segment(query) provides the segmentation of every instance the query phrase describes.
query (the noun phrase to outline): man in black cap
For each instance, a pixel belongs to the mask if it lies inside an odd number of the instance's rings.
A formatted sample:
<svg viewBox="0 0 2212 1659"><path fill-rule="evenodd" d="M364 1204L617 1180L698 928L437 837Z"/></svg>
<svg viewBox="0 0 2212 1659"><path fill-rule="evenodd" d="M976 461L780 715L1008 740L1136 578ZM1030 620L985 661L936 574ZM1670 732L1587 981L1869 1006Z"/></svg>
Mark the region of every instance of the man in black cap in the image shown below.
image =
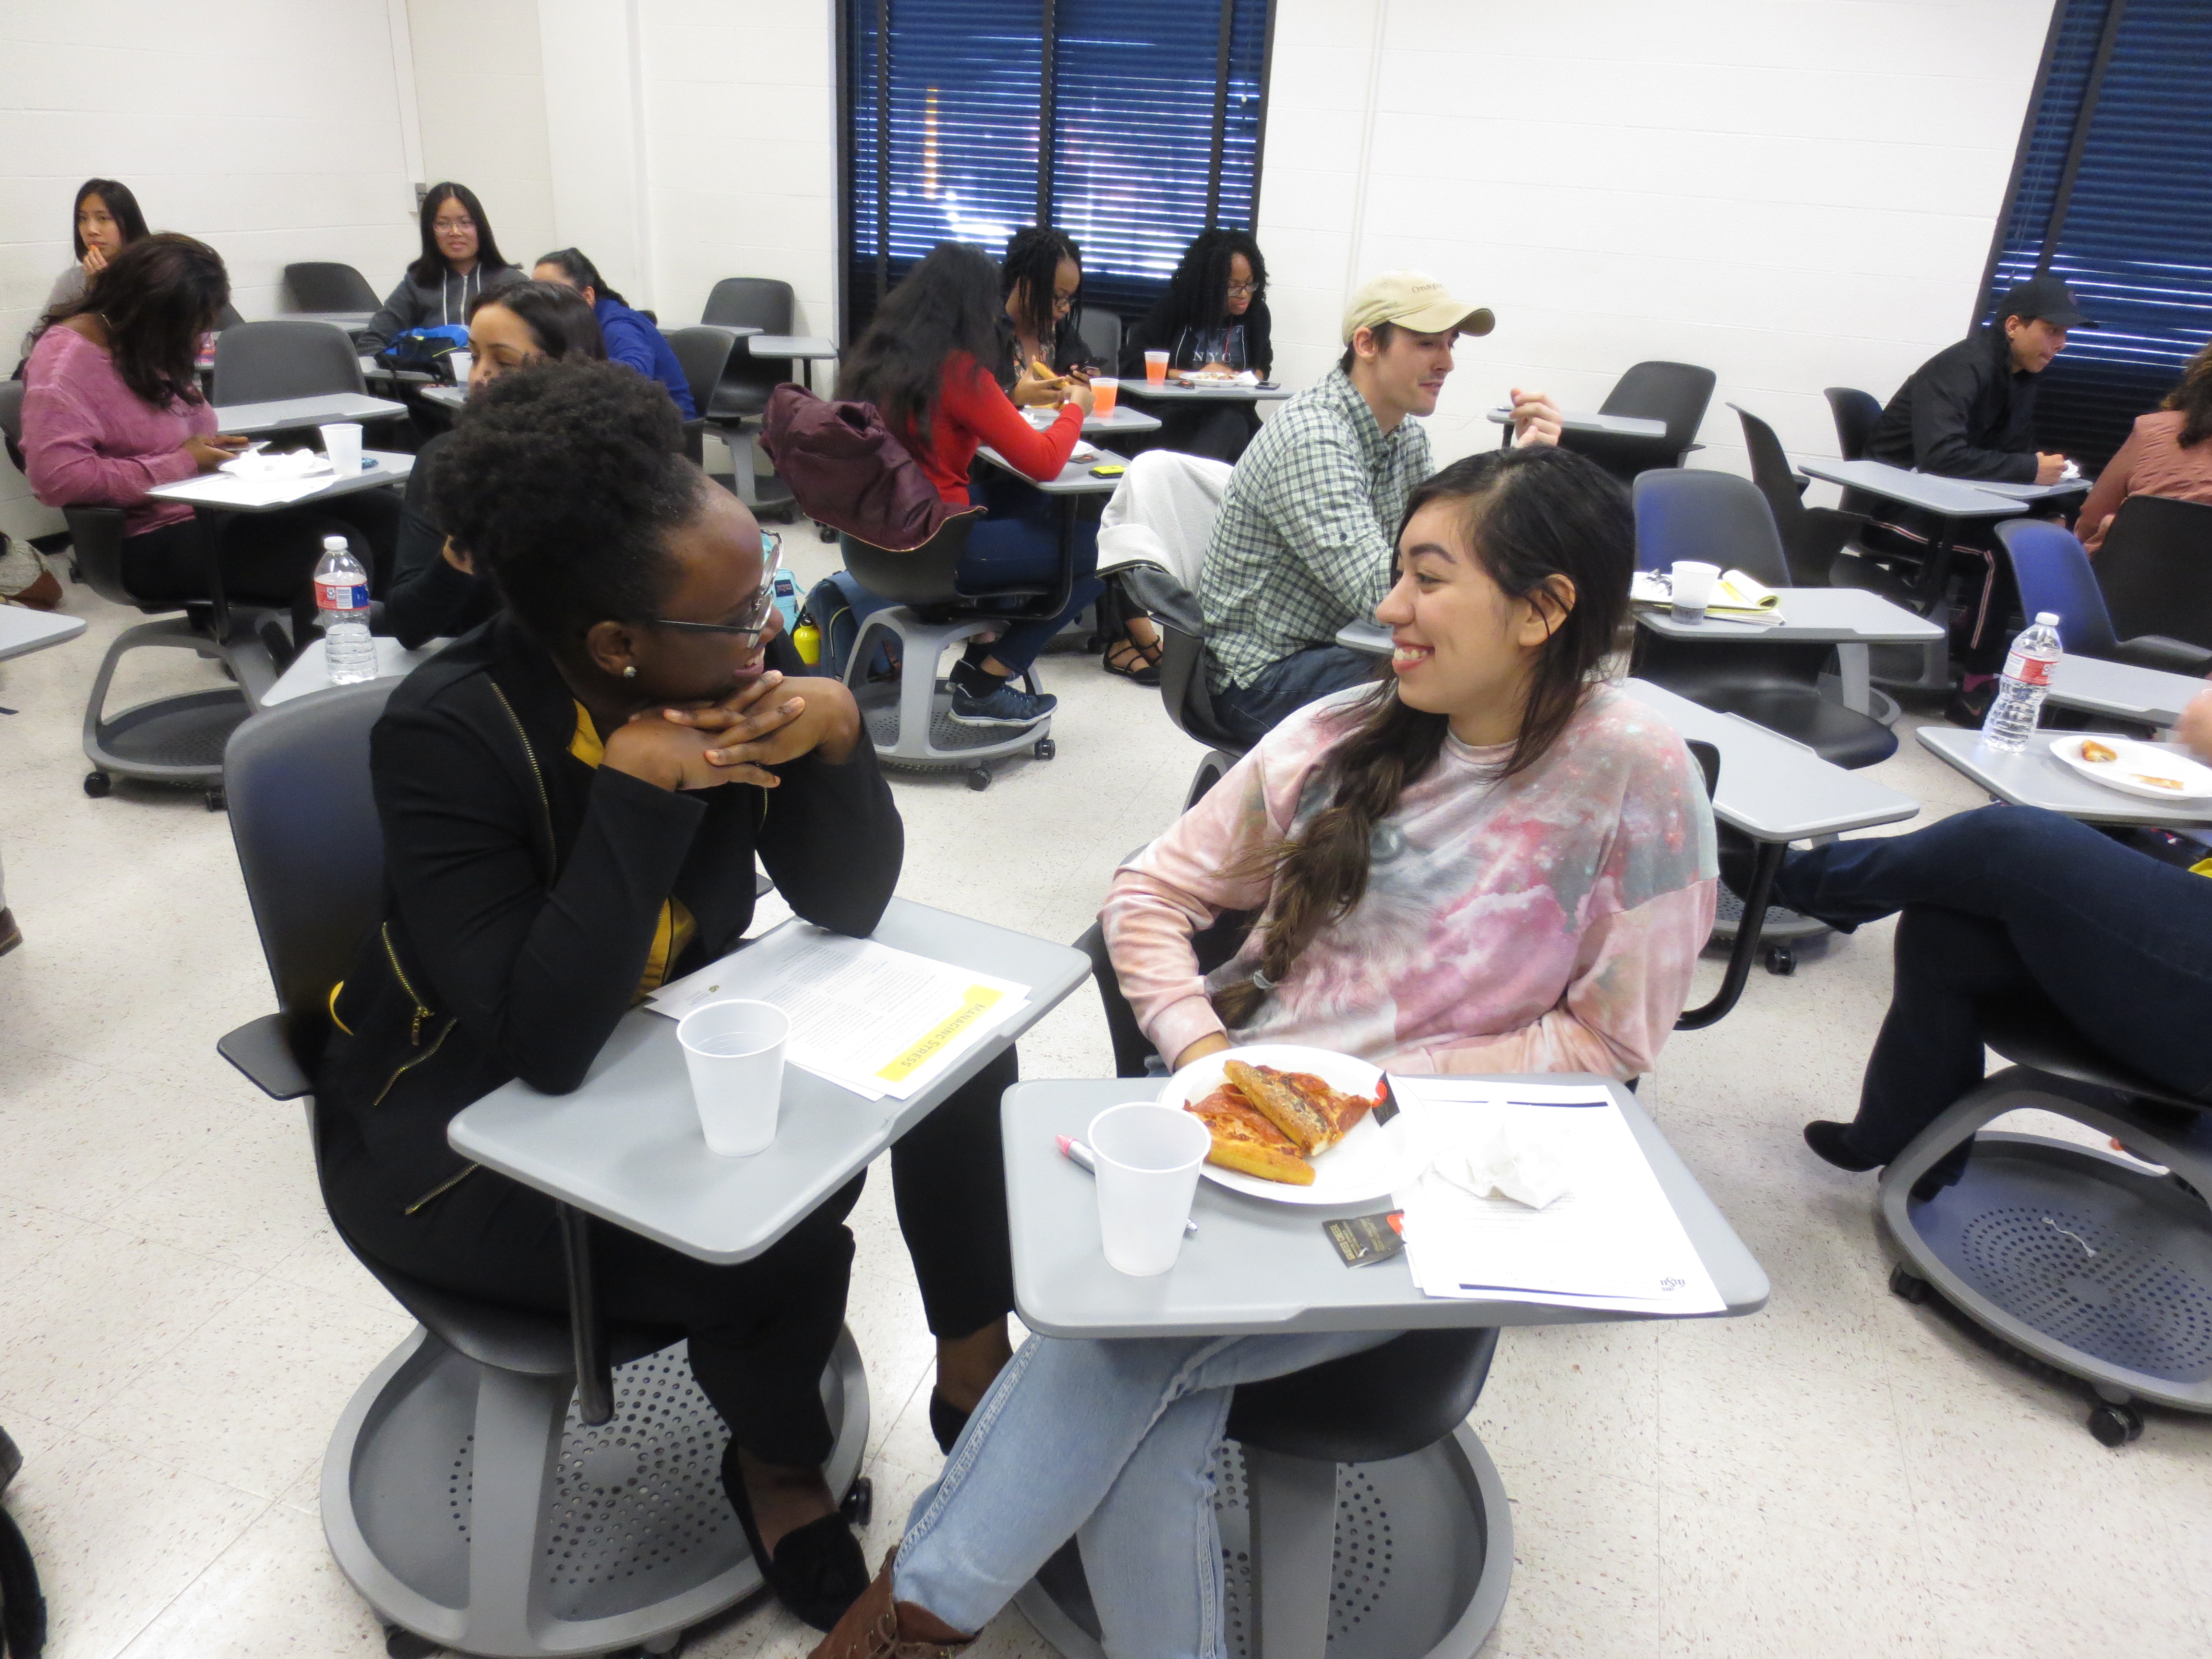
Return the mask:
<svg viewBox="0 0 2212 1659"><path fill-rule="evenodd" d="M2032 428L2037 378L2063 348L2070 328L2099 326L2081 312L2064 282L2045 276L2014 286L2002 298L1992 325L1936 355L1910 377L1885 409L1868 444L1867 458L1952 478L2046 484L2058 483L2067 462L2063 454L2036 452ZM1961 526L1954 550L1982 566L1956 621L1960 684L1944 713L1958 724L1978 725L1994 692L1994 672L2002 662L2017 597L2008 568L1984 529ZM1847 491L1844 507L1876 518L1863 544L1875 553L1893 550L1923 556L1938 528L1922 514Z"/></svg>
<svg viewBox="0 0 2212 1659"><path fill-rule="evenodd" d="M1936 354L1910 377L1887 406L1869 444L1868 458L1951 477L2048 484L2059 481L2065 457L2035 452L2031 428L2036 378L2064 347L2069 329L2099 326L2082 313L2064 283L2045 276L2018 285L2003 295L1993 325Z"/></svg>

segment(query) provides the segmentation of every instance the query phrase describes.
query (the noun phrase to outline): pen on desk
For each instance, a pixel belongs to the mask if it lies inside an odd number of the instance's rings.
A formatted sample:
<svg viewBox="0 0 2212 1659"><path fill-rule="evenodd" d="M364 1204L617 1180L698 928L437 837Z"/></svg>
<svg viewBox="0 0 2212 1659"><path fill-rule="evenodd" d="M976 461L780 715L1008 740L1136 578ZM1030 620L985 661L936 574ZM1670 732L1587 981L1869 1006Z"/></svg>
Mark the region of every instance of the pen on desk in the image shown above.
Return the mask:
<svg viewBox="0 0 2212 1659"><path fill-rule="evenodd" d="M1063 1134L1055 1137L1056 1146L1061 1156L1087 1172L1096 1176L1095 1155L1086 1144ZM1184 1229L1186 1236L1194 1236L1198 1230L1196 1221L1187 1218Z"/></svg>

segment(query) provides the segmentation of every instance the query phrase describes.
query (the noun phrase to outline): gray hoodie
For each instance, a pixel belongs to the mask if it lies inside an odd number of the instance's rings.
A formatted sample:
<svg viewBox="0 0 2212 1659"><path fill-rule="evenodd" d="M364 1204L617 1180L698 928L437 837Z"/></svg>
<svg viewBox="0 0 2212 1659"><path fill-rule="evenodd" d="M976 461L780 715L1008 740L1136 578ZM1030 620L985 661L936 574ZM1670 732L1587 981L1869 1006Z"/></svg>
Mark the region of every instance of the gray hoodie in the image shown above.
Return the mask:
<svg viewBox="0 0 2212 1659"><path fill-rule="evenodd" d="M378 352L395 337L414 328L447 325L466 325L470 305L477 295L524 279L524 273L513 265L488 266L481 262L465 276L459 276L446 269L438 282L425 286L410 272L392 292L356 341L362 356Z"/></svg>

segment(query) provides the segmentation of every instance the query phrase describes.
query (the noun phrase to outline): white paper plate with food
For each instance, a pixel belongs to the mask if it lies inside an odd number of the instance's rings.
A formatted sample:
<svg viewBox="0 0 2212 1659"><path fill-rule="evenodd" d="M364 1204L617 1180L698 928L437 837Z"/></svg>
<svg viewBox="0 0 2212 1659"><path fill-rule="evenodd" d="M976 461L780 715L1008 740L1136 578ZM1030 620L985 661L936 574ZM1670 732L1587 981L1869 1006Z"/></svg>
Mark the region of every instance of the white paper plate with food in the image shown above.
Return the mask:
<svg viewBox="0 0 2212 1659"><path fill-rule="evenodd" d="M1384 1199L1412 1172L1413 1148L1408 1119L1377 1123L1372 1111L1383 1075L1379 1068L1355 1057L1310 1048L1262 1044L1226 1049L1194 1062L1172 1076L1159 1097L1161 1104L1196 1111L1213 1134L1213 1148L1201 1173L1219 1185L1267 1200L1296 1205L1338 1206Z"/></svg>
<svg viewBox="0 0 2212 1659"><path fill-rule="evenodd" d="M2117 736L2064 736L2051 741L2051 754L2081 775L2108 788L2151 799L2197 803L2212 802L2212 770L2178 749Z"/></svg>

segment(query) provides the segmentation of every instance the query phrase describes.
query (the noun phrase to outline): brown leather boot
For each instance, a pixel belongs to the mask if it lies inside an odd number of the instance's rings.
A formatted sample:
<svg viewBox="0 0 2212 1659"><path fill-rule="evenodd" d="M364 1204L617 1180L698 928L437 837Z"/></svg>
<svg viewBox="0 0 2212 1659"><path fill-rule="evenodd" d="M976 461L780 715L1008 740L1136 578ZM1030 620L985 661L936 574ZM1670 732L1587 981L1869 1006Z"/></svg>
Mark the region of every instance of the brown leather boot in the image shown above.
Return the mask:
<svg viewBox="0 0 2212 1659"><path fill-rule="evenodd" d="M926 1610L912 1603L895 1602L891 1586L895 1547L865 1593L849 1607L827 1637L813 1650L809 1659L944 1659L968 1647L975 1638L956 1632Z"/></svg>

